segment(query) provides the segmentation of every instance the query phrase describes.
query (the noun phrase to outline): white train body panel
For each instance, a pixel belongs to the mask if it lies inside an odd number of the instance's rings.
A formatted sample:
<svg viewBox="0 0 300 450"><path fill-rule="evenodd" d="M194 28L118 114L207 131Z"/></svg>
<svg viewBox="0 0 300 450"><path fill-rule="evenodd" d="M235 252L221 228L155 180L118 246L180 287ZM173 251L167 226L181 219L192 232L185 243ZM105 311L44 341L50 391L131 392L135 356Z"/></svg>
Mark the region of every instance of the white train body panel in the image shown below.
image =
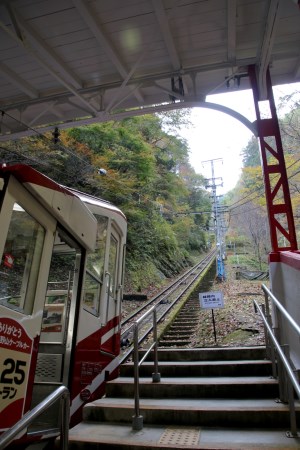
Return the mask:
<svg viewBox="0 0 300 450"><path fill-rule="evenodd" d="M12 167L0 166L1 198L0 224L1 228L0 243L1 258L0 275L0 390L0 431L5 431L20 419L24 413L43 400L60 385L65 385L71 390L71 425L79 421L83 404L103 394L105 381L117 375L120 344L120 318L123 278L123 268L127 226L125 217L119 209L105 201L61 186L28 166L18 165ZM26 440L34 431L34 436L41 436L57 426L57 407L55 406L27 431Z"/></svg>

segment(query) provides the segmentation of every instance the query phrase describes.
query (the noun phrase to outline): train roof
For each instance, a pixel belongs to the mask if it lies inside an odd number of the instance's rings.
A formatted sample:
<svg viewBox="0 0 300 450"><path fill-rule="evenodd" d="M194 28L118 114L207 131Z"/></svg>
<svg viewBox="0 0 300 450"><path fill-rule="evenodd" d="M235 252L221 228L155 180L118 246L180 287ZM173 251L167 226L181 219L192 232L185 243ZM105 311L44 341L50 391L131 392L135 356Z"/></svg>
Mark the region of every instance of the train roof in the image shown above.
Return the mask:
<svg viewBox="0 0 300 450"><path fill-rule="evenodd" d="M67 188L69 189L73 192L83 201L88 204L101 207L101 208L109 210L118 214L126 221L127 221L125 214L116 206L110 202L106 200L78 190L71 188Z"/></svg>
<svg viewBox="0 0 300 450"><path fill-rule="evenodd" d="M56 218L83 246L89 250L93 250L96 242L97 222L94 216L84 202L76 192L61 185L45 175L39 172L30 166L22 164L10 165L0 164L0 176L7 176L11 175L15 178L35 197L39 200L52 216Z"/></svg>

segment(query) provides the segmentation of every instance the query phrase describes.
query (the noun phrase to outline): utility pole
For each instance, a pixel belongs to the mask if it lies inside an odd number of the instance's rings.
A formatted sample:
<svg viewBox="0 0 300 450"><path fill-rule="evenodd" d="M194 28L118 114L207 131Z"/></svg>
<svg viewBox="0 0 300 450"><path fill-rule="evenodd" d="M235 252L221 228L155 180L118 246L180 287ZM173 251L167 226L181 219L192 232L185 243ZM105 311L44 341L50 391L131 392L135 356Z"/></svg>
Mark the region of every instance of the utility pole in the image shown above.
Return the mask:
<svg viewBox="0 0 300 450"><path fill-rule="evenodd" d="M226 228L225 225L224 214L227 208L220 205L219 200L220 196L217 196L217 186L223 186L223 181L221 177L215 177L214 166L215 162L219 161L223 161L222 158L218 158L210 160L204 161L203 160L202 164L207 164L208 162L211 166L211 178L207 179L207 183L206 188L212 188L213 209L214 227L217 249L217 254L216 258L217 266L217 272L216 276L219 281L225 281L225 268L224 264L225 254L225 232Z"/></svg>

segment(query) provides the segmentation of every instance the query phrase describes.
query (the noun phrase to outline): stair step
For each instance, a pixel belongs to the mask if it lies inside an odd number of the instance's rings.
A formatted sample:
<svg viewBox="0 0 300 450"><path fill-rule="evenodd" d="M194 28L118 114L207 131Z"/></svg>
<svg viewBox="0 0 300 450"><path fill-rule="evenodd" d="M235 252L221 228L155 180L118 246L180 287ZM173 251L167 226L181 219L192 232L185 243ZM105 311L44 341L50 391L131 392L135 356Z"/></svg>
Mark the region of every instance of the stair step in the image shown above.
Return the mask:
<svg viewBox="0 0 300 450"><path fill-rule="evenodd" d="M69 439L69 449L84 450L88 448L105 450L109 449L132 450L155 450L163 448L165 450L177 449L212 450L212 449L235 450L259 450L263 449L270 450L280 450L299 449L300 445L300 439L294 438L288 438L285 433L285 429L272 430L264 429L259 430L246 428L237 430L233 429L219 429L208 427L191 426L187 427L182 426L170 427L147 425L140 431L133 431L131 425L125 424L107 423L103 424L85 423L81 423L70 430Z"/></svg>
<svg viewBox="0 0 300 450"><path fill-rule="evenodd" d="M186 377L196 376L200 377L204 376L208 377L213 376L229 376L233 377L240 376L271 376L271 371L272 369L271 362L267 360L247 360L243 361L233 360L227 361L189 361L191 362L179 361L176 362L170 361L159 362L158 366L159 372L162 377ZM153 362L149 362L145 361L139 369L140 376L151 376L153 372L154 368ZM126 363L121 366L121 376L133 376L134 367L133 363Z"/></svg>
<svg viewBox="0 0 300 450"><path fill-rule="evenodd" d="M151 378L140 378L140 396L146 398L158 397L163 398L212 398L216 397L227 398L247 398L251 397L260 398L275 398L278 394L278 384L276 380L263 377L236 377L233 383L231 378L222 377L212 378L200 378L202 379L184 377L184 378L164 378L158 383L153 383ZM130 397L134 396L134 382L133 378L120 378L108 383L106 391L108 397L115 397L119 396Z"/></svg>
<svg viewBox="0 0 300 450"><path fill-rule="evenodd" d="M188 323L194 324L195 327L195 318L180 318L176 320L176 324L190 324Z"/></svg>
<svg viewBox="0 0 300 450"><path fill-rule="evenodd" d="M289 427L289 410L288 406L270 399L164 399L146 399L142 398L140 401L140 413L143 417L144 424L176 425L223 427L277 428ZM83 411L83 417L84 421L110 422L130 423L134 414L134 400L126 398L103 398L85 405ZM298 401L297 406L297 415L300 416L300 407Z"/></svg>
<svg viewBox="0 0 300 450"><path fill-rule="evenodd" d="M164 335L164 339L167 339L165 338L169 336L180 335L180 336L189 335L190 337L190 334L188 334L186 329L178 330L179 329L175 330L174 331L172 327L168 332L168 333Z"/></svg>
<svg viewBox="0 0 300 450"><path fill-rule="evenodd" d="M288 438L285 432L290 429L290 414L288 405L274 401L278 395L278 382L270 376L272 367L270 361L266 360L266 348L259 347L221 348L196 348L192 349L168 348L158 350L158 371L161 375L161 382L152 382L152 373L154 372L153 351L139 369L140 381L139 391L140 395L139 414L144 426L140 431L132 430L132 421L135 414L133 363L127 362L121 366L121 375L118 379L107 382L106 397L87 404L83 407L83 422L70 430L70 450L84 450L88 448L98 450L135 450L180 449L238 450L279 449L284 450L300 448L300 437ZM300 417L300 401L295 404L298 424ZM139 359L144 355L146 351L139 351Z"/></svg>
<svg viewBox="0 0 300 450"><path fill-rule="evenodd" d="M276 398L278 395L278 381L265 377L235 377L233 384L231 377L204 377L200 378L192 377L179 378L175 377L171 378L162 378L160 382L153 382L151 378L146 378L140 377L139 382L140 382L139 395L144 398L192 398L196 399L209 398L230 398L234 399L239 398ZM106 390L106 396L110 398L113 397L128 397L132 398L134 395L134 378L128 377L120 377L107 383Z"/></svg>
<svg viewBox="0 0 300 450"><path fill-rule="evenodd" d="M168 340L163 340L159 341L159 345L164 347L171 346L179 346L177 345L185 346L189 344L191 342L190 339L179 339L175 340L172 339Z"/></svg>
<svg viewBox="0 0 300 450"><path fill-rule="evenodd" d="M257 360L259 359L263 360L266 356L266 349L262 346L258 346L254 347L249 347L207 348L180 349L176 348L170 349L159 349L159 354L158 361L173 361L174 363L178 361L205 361L224 360L222 361L231 360L249 360L253 359ZM139 351L140 355L144 355L145 351ZM151 352L148 359L151 360L153 353Z"/></svg>
<svg viewBox="0 0 300 450"><path fill-rule="evenodd" d="M177 330L185 331L187 332L193 330L195 330L195 325L194 321L190 321L188 324L187 322L185 327L179 324L179 323L170 327L168 331L163 336L170 333L170 331L175 332L177 332Z"/></svg>

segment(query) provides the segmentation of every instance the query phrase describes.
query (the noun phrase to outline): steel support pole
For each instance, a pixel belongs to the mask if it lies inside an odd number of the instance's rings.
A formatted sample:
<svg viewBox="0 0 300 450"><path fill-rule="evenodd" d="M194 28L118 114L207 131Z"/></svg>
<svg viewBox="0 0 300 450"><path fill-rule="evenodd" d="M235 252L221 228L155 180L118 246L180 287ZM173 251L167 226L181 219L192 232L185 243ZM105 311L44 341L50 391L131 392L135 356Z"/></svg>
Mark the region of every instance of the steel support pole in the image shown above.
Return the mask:
<svg viewBox="0 0 300 450"><path fill-rule="evenodd" d="M256 65L248 66L248 70L253 93L254 102L257 120L256 121L260 145L268 215L269 220L271 243L273 252L277 252L283 250L297 250L297 242L293 215L283 149L273 92L269 69L266 74L267 96L271 117L266 119L262 119L259 107L260 96L256 70Z"/></svg>

